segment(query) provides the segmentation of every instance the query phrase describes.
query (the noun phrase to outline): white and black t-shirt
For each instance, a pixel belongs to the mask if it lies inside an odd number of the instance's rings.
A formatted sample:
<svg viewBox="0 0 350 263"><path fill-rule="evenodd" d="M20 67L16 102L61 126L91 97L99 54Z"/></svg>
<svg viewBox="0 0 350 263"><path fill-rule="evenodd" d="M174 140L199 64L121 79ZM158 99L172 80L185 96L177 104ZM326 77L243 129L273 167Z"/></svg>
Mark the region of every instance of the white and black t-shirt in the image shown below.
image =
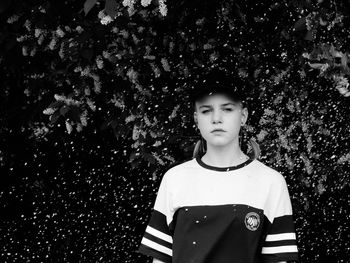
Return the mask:
<svg viewBox="0 0 350 263"><path fill-rule="evenodd" d="M139 248L139 252L153 257L165 262L180 263L253 263L298 260L298 252L290 199L285 180L281 174L256 160L249 160L240 165L226 168L220 168L207 165L197 158L178 165L167 171L162 180L155 203L152 215Z"/></svg>

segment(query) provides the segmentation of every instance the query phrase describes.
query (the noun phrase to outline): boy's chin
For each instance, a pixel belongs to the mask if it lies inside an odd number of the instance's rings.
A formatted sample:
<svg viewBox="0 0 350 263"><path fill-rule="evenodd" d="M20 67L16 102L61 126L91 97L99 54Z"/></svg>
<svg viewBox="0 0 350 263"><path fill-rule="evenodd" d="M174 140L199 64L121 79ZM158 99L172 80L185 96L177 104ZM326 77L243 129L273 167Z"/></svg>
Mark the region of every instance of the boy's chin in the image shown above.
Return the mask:
<svg viewBox="0 0 350 263"><path fill-rule="evenodd" d="M226 140L216 139L218 140L214 140L210 142L206 142L209 144L213 147L224 147L229 145L231 143Z"/></svg>

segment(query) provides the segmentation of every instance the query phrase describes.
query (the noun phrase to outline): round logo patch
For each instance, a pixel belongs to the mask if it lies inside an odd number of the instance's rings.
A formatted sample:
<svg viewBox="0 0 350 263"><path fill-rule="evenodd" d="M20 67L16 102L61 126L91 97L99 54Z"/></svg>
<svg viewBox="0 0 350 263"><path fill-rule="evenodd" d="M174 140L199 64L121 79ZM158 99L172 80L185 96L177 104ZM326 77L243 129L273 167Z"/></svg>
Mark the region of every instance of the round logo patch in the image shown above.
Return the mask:
<svg viewBox="0 0 350 263"><path fill-rule="evenodd" d="M249 212L245 217L245 224L247 228L248 229L252 231L256 231L258 228L260 224L260 217L257 213L253 212Z"/></svg>

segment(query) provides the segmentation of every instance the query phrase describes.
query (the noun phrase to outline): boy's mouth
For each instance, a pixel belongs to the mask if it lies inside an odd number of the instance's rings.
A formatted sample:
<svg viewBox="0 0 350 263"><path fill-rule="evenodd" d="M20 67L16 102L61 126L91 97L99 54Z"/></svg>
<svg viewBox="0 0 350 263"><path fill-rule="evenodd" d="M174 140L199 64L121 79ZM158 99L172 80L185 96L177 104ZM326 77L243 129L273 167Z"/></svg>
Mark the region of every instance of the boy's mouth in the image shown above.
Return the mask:
<svg viewBox="0 0 350 263"><path fill-rule="evenodd" d="M225 130L221 129L215 129L210 133L219 132L225 132Z"/></svg>

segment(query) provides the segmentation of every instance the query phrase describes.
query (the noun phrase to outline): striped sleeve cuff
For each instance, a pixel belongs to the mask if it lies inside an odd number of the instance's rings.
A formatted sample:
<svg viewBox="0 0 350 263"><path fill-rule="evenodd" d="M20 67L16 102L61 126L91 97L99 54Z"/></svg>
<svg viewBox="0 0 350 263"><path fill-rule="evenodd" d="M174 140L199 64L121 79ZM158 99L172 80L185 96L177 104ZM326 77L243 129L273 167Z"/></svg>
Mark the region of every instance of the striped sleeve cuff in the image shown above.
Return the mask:
<svg viewBox="0 0 350 263"><path fill-rule="evenodd" d="M146 255L156 258L164 262L172 262L172 236L171 236L166 223L166 217L161 213L155 210L154 209L151 219L143 237L139 248L139 252Z"/></svg>
<svg viewBox="0 0 350 263"><path fill-rule="evenodd" d="M274 262L283 261L298 260L298 251L296 239L296 235L294 231L294 224L291 216L284 216L275 219L270 232L267 235L261 252L264 258L264 262Z"/></svg>
<svg viewBox="0 0 350 263"><path fill-rule="evenodd" d="M270 254L289 253L297 253L298 251L296 243L295 234L296 233L286 233L284 234L268 235L266 239L266 241L262 249L262 254Z"/></svg>
<svg viewBox="0 0 350 263"><path fill-rule="evenodd" d="M159 231L152 227L148 226L146 230L145 234L141 241L141 246L140 244L139 252L146 255L151 256L165 262L171 262L172 256L172 237Z"/></svg>

